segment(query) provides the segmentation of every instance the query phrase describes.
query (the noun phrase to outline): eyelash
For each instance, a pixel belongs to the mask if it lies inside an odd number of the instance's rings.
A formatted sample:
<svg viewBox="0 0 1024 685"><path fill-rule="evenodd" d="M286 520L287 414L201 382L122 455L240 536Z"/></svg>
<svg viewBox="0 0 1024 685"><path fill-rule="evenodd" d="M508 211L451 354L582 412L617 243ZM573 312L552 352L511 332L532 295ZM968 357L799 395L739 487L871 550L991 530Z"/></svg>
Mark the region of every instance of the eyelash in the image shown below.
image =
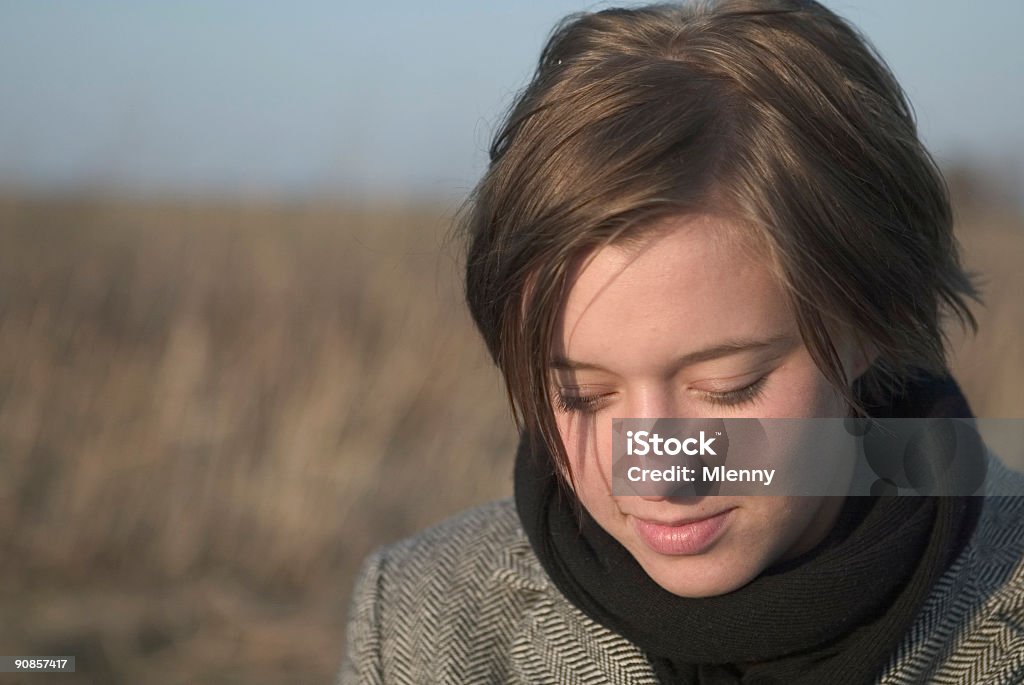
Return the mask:
<svg viewBox="0 0 1024 685"><path fill-rule="evenodd" d="M762 395L764 386L767 376L762 377L745 387L724 393L703 392L702 394L707 401L714 406L734 407L746 404L754 404Z"/></svg>
<svg viewBox="0 0 1024 685"><path fill-rule="evenodd" d="M763 376L747 386L732 391L721 393L702 391L703 398L712 405L720 407L734 407L746 404L751 404L760 399L767 376ZM556 407L563 413L570 413L591 414L597 411L604 395L578 396L567 396L560 391L556 393L555 402Z"/></svg>
<svg viewBox="0 0 1024 685"><path fill-rule="evenodd" d="M591 414L596 411L603 395L579 396L569 396L565 395L559 391L556 395L555 400L556 407L563 413L570 413Z"/></svg>

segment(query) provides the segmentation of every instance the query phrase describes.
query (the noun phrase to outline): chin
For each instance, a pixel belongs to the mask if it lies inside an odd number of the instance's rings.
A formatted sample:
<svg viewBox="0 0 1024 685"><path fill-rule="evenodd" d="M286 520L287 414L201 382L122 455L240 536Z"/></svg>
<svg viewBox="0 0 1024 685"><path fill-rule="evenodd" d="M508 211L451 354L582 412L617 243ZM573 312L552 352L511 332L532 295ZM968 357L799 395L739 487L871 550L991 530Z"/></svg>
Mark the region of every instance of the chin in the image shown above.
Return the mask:
<svg viewBox="0 0 1024 685"><path fill-rule="evenodd" d="M717 558L714 553L689 557L680 557L657 559L645 559L640 562L643 569L657 584L667 591L680 597L693 598L703 598L725 594L741 588L756 578L759 573L759 566L751 564L748 557L741 566L723 558Z"/></svg>

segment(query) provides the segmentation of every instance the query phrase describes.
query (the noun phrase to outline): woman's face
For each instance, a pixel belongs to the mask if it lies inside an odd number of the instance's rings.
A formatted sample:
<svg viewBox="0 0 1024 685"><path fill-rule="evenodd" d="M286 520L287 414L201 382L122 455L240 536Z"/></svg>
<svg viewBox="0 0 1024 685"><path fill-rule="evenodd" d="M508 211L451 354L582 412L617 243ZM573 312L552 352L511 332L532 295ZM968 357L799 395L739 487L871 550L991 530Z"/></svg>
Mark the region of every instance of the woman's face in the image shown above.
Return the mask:
<svg viewBox="0 0 1024 685"><path fill-rule="evenodd" d="M608 246L587 257L579 267L558 321L552 372L558 426L570 460L577 495L594 519L629 551L656 583L679 596L702 597L726 593L745 585L772 564L811 549L833 525L842 503L842 498L770 496L681 498L612 495L611 481L612 417L836 417L847 415L846 405L820 372L800 338L793 315L764 258L741 246L738 226L709 214L668 219L639 247ZM867 366L844 340L836 342L849 378L855 377Z"/></svg>

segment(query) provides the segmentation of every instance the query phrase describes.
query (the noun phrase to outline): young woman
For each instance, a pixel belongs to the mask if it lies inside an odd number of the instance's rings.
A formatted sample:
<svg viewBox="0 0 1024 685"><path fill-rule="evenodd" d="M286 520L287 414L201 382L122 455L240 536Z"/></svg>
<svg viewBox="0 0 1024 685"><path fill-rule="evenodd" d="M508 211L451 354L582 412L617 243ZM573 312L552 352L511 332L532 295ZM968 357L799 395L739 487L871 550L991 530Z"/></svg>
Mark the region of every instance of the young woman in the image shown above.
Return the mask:
<svg viewBox="0 0 1024 685"><path fill-rule="evenodd" d="M959 262L945 184L918 138L910 108L888 68L851 26L816 2L729 0L689 6L656 6L572 16L551 36L531 84L522 92L492 145L491 163L464 216L467 302L502 376L523 438L515 463L515 498L472 510L368 559L355 593L341 683L1024 683L1024 505L1013 497L706 497L618 496L611 490L611 417L721 417L970 416L966 402L948 373L942 328L947 313L973 327L966 301L976 295Z"/></svg>

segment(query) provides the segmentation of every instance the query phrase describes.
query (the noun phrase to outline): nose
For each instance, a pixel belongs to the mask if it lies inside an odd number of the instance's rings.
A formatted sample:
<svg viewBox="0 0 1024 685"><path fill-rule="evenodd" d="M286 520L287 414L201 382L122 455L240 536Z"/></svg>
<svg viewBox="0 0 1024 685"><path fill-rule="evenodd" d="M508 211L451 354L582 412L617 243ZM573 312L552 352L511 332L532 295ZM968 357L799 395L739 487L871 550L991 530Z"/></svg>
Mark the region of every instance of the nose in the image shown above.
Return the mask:
<svg viewBox="0 0 1024 685"><path fill-rule="evenodd" d="M674 452L670 449L657 455L650 448L643 457L634 457L627 463L658 472L658 480L634 483L633 496L649 502L662 502L666 500L686 500L708 494L700 481L701 466L705 465L703 457L681 450L677 447ZM676 419L659 426L659 420L653 423L653 432L663 436L678 434L681 439L683 435L697 435L700 430L712 430L705 419L697 419L692 413L692 408L687 408L685 396L681 396L674 385L666 382L652 382L635 388L627 397L625 418L638 419Z"/></svg>
<svg viewBox="0 0 1024 685"><path fill-rule="evenodd" d="M626 399L627 418L649 419L671 418L685 416L684 409L680 404L675 388L668 382L653 382L636 386ZM656 483L645 483L643 487L638 488L637 496L646 501L659 502L667 499L690 496L694 494L686 482L674 481L663 481ZM687 460L676 457L655 456L644 459L647 467L660 470L669 469L675 466L683 466L688 464Z"/></svg>

